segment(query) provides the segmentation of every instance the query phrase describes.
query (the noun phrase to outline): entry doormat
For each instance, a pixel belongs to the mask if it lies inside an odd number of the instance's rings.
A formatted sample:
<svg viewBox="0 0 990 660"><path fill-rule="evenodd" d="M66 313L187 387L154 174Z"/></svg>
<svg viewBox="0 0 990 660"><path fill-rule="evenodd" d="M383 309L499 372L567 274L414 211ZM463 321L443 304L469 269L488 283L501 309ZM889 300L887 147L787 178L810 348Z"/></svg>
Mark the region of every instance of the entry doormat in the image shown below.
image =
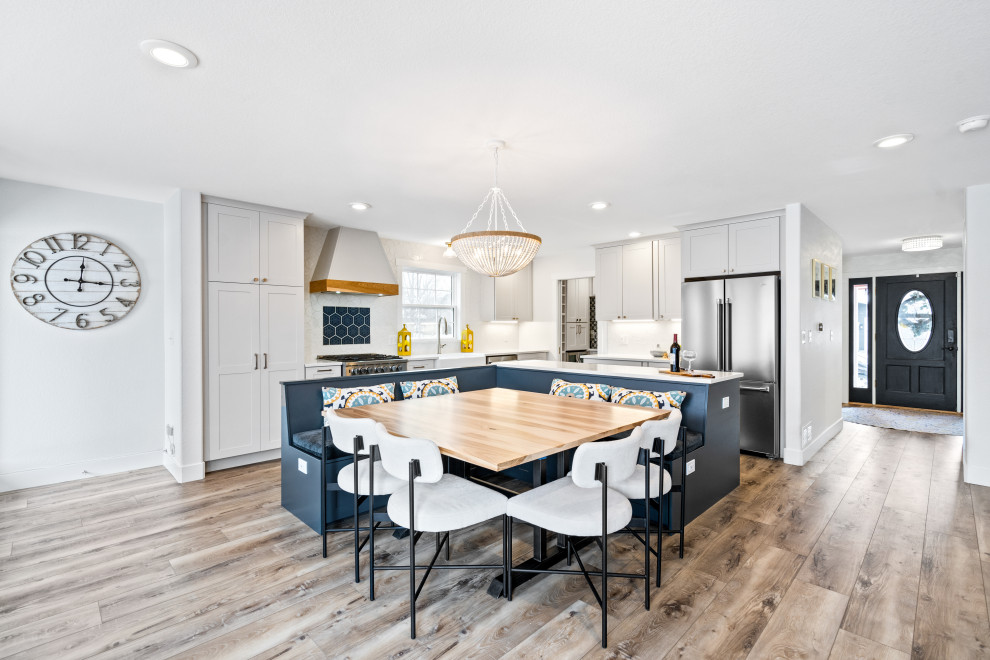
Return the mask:
<svg viewBox="0 0 990 660"><path fill-rule="evenodd" d="M909 431L962 436L964 427L962 416L933 412L872 407L847 406L842 409L843 420L853 423Z"/></svg>

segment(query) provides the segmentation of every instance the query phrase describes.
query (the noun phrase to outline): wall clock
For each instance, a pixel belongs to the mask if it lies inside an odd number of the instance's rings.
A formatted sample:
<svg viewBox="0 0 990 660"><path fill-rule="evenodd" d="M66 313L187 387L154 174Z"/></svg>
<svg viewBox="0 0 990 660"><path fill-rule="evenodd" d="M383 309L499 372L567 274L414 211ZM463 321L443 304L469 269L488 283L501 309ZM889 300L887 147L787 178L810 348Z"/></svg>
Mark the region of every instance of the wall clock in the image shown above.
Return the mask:
<svg viewBox="0 0 990 660"><path fill-rule="evenodd" d="M75 329L95 329L118 322L135 306L141 291L140 274L134 262L120 247L101 237L83 233L59 233L36 240L18 254L11 269L11 287L18 301L32 316L57 327Z"/></svg>

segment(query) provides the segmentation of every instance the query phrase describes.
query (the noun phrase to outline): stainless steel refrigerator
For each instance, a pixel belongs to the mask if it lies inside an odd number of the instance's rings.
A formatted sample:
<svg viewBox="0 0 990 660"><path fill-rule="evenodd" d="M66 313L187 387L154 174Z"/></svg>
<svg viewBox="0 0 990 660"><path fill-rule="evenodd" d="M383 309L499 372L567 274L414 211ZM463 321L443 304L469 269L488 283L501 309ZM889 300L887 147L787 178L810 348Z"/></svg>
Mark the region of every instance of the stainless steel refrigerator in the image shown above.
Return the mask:
<svg viewBox="0 0 990 660"><path fill-rule="evenodd" d="M774 457L779 456L780 439L779 376L779 330L780 326L779 275L688 281L682 285L682 350L694 350L698 355L692 367L705 370L734 371L744 373L740 386L740 446L742 450Z"/></svg>

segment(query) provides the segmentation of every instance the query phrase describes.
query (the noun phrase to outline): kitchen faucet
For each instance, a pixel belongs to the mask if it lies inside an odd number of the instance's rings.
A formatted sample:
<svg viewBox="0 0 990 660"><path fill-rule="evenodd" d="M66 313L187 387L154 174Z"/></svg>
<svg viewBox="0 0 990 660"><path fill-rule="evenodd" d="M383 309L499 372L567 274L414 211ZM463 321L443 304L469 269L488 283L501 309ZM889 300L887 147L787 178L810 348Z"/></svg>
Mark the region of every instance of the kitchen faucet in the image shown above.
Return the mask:
<svg viewBox="0 0 990 660"><path fill-rule="evenodd" d="M437 353L438 355L442 353L442 348L446 345L441 343L441 333L440 328L442 321L445 333L449 331L449 327L446 320L445 316L439 316L438 320L437 329L438 338L437 341Z"/></svg>

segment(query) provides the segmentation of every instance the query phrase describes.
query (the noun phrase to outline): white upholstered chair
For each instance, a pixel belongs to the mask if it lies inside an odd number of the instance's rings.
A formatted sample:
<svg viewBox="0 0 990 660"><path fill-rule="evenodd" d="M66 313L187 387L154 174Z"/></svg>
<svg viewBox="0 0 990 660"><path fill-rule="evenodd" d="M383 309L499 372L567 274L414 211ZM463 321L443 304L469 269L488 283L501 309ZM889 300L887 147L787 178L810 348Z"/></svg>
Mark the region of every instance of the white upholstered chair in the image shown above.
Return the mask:
<svg viewBox="0 0 990 660"><path fill-rule="evenodd" d="M642 428L636 428L628 438L583 444L574 453L570 475L511 498L508 503L508 570L506 596L512 600L512 572L566 574L583 573L602 610L602 648L607 646L607 577L643 579L645 584L645 607L650 607L649 545L646 549L643 574L612 573L608 572L608 535L624 529L632 519L632 507L627 497L610 486L613 482L623 483L632 477L642 441ZM574 554L581 571L570 569L534 569L512 568L511 531L515 519L565 536L569 554ZM599 541L602 553L601 572L591 572L586 570L573 538L592 537ZM591 574L601 577L601 595L596 591L590 579ZM644 484L651 474L643 472Z"/></svg>
<svg viewBox="0 0 990 660"><path fill-rule="evenodd" d="M645 539L638 536L635 531L629 530L656 556L656 586L660 586L661 578L661 549L662 535L658 529L656 552L650 549L650 512L651 506L657 512L659 527L662 527L662 496L670 492L672 485L671 476L667 470L647 459L647 453L650 459L657 459L671 453L676 446L682 420L682 416L679 410L673 409L667 419L646 421L640 427L640 459L632 474L625 480L611 482L610 486L631 500L643 500L645 518L644 523ZM650 479L646 479L646 465L650 467Z"/></svg>
<svg viewBox="0 0 990 660"><path fill-rule="evenodd" d="M394 491L404 486L404 482L388 474L379 460L371 460L370 456L378 442L378 433L375 421L368 419L355 419L340 417L330 408L324 412L324 434L329 429L333 444L337 449L353 456L353 462L342 468L337 475L337 483L341 490L353 495L353 528L323 528L323 556L327 557L327 532L353 531L354 539L355 582L360 582L360 551L366 542L370 545L370 553L374 553L374 531L382 521L376 522L374 496L390 495ZM369 523L367 529L359 526L359 507L368 500ZM359 536L362 531L368 531L368 536L363 542ZM323 466L327 465L324 457Z"/></svg>
<svg viewBox="0 0 990 660"><path fill-rule="evenodd" d="M377 566L371 558L371 574L378 570L409 570L411 639L416 637L415 602L432 569L502 569L504 583L506 579L506 497L500 493L463 478L443 472L443 463L437 445L430 440L398 437L390 434L383 425L378 424L377 431L382 462L386 471L393 477L403 482L403 486L391 495L387 509L391 520L409 530L409 564L404 566ZM450 539L449 532L471 526L497 517L502 517L503 533L503 563L498 565L458 564L435 565L442 547L449 547ZM438 541L435 553L428 566L416 566L416 543L424 532L436 532ZM421 583L416 587L416 568L427 570ZM372 579L370 596L374 601L374 583Z"/></svg>

